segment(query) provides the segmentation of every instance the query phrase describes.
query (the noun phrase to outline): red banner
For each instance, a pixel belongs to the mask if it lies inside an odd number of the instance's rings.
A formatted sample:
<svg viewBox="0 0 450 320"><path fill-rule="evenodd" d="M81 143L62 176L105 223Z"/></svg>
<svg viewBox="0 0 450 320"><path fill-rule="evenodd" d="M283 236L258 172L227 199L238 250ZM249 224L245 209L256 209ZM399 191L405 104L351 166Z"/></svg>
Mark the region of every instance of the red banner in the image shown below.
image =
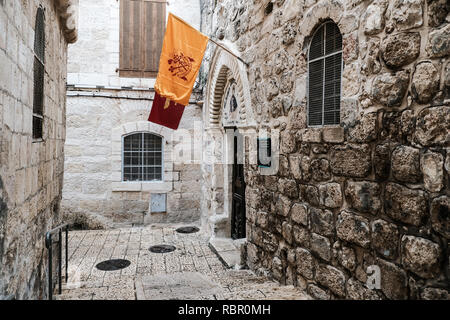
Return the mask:
<svg viewBox="0 0 450 320"><path fill-rule="evenodd" d="M156 91L150 115L148 121L167 127L174 130L177 130L183 114L185 106L182 105L168 99L160 96Z"/></svg>

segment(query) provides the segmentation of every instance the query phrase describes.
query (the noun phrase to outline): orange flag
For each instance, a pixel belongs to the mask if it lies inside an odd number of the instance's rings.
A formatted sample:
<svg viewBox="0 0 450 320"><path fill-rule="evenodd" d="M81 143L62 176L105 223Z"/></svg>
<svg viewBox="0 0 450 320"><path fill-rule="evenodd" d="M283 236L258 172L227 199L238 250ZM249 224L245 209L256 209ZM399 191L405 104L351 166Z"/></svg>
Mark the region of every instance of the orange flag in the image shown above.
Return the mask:
<svg viewBox="0 0 450 320"><path fill-rule="evenodd" d="M200 68L209 38L191 26L181 19L169 13L166 31L163 43L162 53L161 53L159 70L155 85L155 91L161 96L184 106L188 105L195 81Z"/></svg>

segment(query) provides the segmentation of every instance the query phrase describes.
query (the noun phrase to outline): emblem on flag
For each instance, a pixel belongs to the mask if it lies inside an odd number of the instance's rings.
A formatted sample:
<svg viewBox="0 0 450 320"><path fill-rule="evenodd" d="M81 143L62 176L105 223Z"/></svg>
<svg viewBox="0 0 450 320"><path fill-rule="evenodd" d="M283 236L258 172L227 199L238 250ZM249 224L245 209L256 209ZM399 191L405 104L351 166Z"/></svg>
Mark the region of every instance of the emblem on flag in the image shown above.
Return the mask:
<svg viewBox="0 0 450 320"><path fill-rule="evenodd" d="M193 58L185 56L182 52L178 53L174 53L172 58L168 60L168 64L170 65L169 70L172 74L173 76L177 76L183 80L187 81L189 80L185 77L192 71L193 66L193 62L196 62Z"/></svg>

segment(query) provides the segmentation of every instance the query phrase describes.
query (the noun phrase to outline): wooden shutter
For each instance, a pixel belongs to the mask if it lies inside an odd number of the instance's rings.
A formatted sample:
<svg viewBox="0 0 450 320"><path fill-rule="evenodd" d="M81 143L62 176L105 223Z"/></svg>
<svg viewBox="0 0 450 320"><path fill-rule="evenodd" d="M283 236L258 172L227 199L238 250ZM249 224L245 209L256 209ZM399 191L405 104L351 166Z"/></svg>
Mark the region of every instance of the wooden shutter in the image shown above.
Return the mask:
<svg viewBox="0 0 450 320"><path fill-rule="evenodd" d="M331 22L326 22L316 32L311 42L309 54L308 109L308 123L311 126L324 125L334 125L340 123L340 108L341 86L342 58L342 37L337 25Z"/></svg>
<svg viewBox="0 0 450 320"><path fill-rule="evenodd" d="M309 99L308 104L308 124L311 126L322 125L323 95L323 61L321 58L324 54L324 40L324 26L321 26L316 32L311 42L309 56L309 70L308 95Z"/></svg>
<svg viewBox="0 0 450 320"><path fill-rule="evenodd" d="M137 77L141 78L156 77L158 70L160 57L165 29L166 13L166 0L121 0L120 11L120 66L119 71L121 77Z"/></svg>

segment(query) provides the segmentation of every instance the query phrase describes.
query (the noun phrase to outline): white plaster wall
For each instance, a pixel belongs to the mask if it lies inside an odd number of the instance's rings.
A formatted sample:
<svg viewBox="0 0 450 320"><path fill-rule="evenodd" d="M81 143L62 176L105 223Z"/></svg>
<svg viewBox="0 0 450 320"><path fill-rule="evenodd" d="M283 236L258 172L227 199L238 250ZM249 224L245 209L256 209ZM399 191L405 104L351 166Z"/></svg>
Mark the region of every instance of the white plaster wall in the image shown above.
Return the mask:
<svg viewBox="0 0 450 320"><path fill-rule="evenodd" d="M119 19L120 13L120 1L114 0L79 0L78 15L78 20L79 30L77 43L69 48L68 75L67 81L69 85L103 86L152 88L156 79L146 78L120 78L116 71L119 67L119 43L120 23ZM200 0L172 0L168 2L166 13L171 12L180 17L199 30L200 26Z"/></svg>

